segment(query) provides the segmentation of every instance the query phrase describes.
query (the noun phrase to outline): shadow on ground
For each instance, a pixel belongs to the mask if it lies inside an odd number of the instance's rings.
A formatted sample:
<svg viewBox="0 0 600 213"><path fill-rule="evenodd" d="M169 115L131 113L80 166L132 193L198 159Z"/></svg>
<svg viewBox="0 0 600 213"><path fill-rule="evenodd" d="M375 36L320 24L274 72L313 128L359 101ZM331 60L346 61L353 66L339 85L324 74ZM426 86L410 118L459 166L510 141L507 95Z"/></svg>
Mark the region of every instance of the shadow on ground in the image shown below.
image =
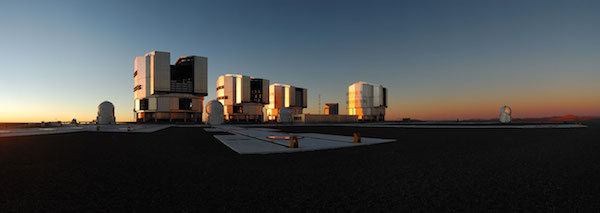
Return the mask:
<svg viewBox="0 0 600 213"><path fill-rule="evenodd" d="M296 210L371 211L542 211L580 211L600 209L598 198L600 194L600 130L598 121L590 121L588 129L405 129L392 128L314 127L280 127L284 131L327 133L350 135L357 131L366 137L396 138L399 142L360 147L310 152L266 155L237 155L200 128L171 128L150 134L136 133L96 133L92 132L24 137L0 138L0 205L3 211L38 211L42 210L69 211L93 210L106 211L191 211L205 209L219 211L292 211Z"/></svg>

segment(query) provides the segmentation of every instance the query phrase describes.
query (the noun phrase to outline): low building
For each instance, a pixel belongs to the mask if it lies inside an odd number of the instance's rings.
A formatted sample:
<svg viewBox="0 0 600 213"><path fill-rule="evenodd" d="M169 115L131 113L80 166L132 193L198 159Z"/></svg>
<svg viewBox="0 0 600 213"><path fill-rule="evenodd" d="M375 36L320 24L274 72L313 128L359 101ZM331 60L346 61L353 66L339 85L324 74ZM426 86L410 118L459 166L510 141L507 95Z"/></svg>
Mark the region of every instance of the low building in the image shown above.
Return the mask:
<svg viewBox="0 0 600 213"><path fill-rule="evenodd" d="M329 115L337 115L339 114L338 107L339 109L339 104L337 103L326 103L324 109L324 114Z"/></svg>
<svg viewBox="0 0 600 213"><path fill-rule="evenodd" d="M303 114L299 115L294 115L292 118L292 122L295 123L355 123L359 121L358 118L360 116L354 115L329 115L309 114Z"/></svg>
<svg viewBox="0 0 600 213"><path fill-rule="evenodd" d="M223 104L225 120L229 122L264 122L263 111L264 105L269 103L269 80L257 78L236 74L228 74L218 77L217 84L217 100Z"/></svg>
<svg viewBox="0 0 600 213"><path fill-rule="evenodd" d="M289 109L291 115L303 114L303 109L307 107L307 89L292 86L288 85L275 83L270 85L269 92L269 103L267 106L267 117L269 121L277 121L280 114L281 109L285 108Z"/></svg>
<svg viewBox="0 0 600 213"><path fill-rule="evenodd" d="M362 121L385 121L385 111L387 107L387 89L381 85L368 83L364 82L358 82L353 84L348 87L348 115L358 115L358 119Z"/></svg>
<svg viewBox="0 0 600 213"><path fill-rule="evenodd" d="M191 56L180 57L174 65L170 64L171 57L169 52L165 52L153 51L143 56L135 57L134 74L133 74L135 85L133 90L134 94L134 109L135 117L138 122L159 121L169 121L202 122L203 102L204 98L207 94L207 57Z"/></svg>

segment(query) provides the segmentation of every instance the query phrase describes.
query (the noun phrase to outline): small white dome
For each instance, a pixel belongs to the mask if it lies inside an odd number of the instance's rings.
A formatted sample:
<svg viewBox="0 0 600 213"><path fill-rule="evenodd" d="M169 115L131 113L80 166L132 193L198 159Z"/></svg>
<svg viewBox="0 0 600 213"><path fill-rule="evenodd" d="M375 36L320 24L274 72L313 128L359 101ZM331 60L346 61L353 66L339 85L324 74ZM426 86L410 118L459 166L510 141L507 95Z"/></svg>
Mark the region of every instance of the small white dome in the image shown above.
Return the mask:
<svg viewBox="0 0 600 213"><path fill-rule="evenodd" d="M279 111L278 122L283 123L288 123L292 122L292 111L288 108L281 108Z"/></svg>
<svg viewBox="0 0 600 213"><path fill-rule="evenodd" d="M206 113L209 114L222 114L224 113L224 109L222 104L219 101L215 100L210 100L206 105Z"/></svg>
<svg viewBox="0 0 600 213"><path fill-rule="evenodd" d="M508 123L512 121L512 116L511 118L512 110L509 106L504 105L500 110L500 117L499 119L501 123Z"/></svg>
<svg viewBox="0 0 600 213"><path fill-rule="evenodd" d="M115 124L114 107L112 103L108 101L104 101L98 106L98 110L97 123L100 124Z"/></svg>
<svg viewBox="0 0 600 213"><path fill-rule="evenodd" d="M207 120L206 119L207 124L212 125L216 125L223 124L224 122L224 110L223 106L219 101L215 100L211 100L206 104L206 108Z"/></svg>

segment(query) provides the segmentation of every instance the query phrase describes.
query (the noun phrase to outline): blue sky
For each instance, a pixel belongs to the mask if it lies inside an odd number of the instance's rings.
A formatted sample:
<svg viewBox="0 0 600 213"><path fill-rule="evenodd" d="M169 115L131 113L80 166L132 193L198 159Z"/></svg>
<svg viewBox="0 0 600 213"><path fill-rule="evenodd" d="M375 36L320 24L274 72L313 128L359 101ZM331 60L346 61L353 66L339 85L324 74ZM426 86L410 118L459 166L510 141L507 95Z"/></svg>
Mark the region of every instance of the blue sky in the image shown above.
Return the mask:
<svg viewBox="0 0 600 213"><path fill-rule="evenodd" d="M69 120L74 117L84 120L94 120L97 105L105 99L115 103L118 120L133 120L133 58L154 50L171 52L173 62L180 56L197 55L209 57L209 100L215 98L215 83L218 76L227 73L239 73L306 88L309 92L309 113L317 113L317 97L321 93L321 103L339 102L343 112L347 85L359 80L382 84L390 90L388 118L411 117L425 119L483 118L496 117L500 106L511 105L516 116L529 117L570 114L600 115L600 50L600 2L596 1L180 1L1 1L0 6L0 75L0 122L55 120Z"/></svg>

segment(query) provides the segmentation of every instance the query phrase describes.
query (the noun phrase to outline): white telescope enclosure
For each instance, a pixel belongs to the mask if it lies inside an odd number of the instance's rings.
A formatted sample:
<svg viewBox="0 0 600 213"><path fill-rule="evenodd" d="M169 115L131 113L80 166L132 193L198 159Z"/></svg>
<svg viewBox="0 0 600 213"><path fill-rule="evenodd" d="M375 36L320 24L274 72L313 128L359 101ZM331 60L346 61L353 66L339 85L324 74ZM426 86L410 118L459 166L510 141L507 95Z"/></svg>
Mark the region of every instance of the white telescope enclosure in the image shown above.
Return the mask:
<svg viewBox="0 0 600 213"><path fill-rule="evenodd" d="M180 57L173 66L170 63L171 58L169 52L154 51L135 58L134 69L134 111L137 122L176 121L201 122L204 98L207 94L207 58L199 56L188 56Z"/></svg>
<svg viewBox="0 0 600 213"><path fill-rule="evenodd" d="M263 111L264 105L269 103L269 80L265 79L257 78L236 74L227 74L218 77L217 82L217 100L223 104L225 120L231 122L264 122Z"/></svg>
<svg viewBox="0 0 600 213"><path fill-rule="evenodd" d="M277 118L279 117L282 109L288 109L291 115L303 114L303 109L307 107L307 89L284 84L275 83L270 85L269 94L269 103L267 106L267 116L268 120L272 121L281 120Z"/></svg>
<svg viewBox="0 0 600 213"><path fill-rule="evenodd" d="M359 120L368 121L385 121L385 110L387 107L387 89L381 85L377 84L373 84L361 81L350 85L348 88L348 115L357 115Z"/></svg>

